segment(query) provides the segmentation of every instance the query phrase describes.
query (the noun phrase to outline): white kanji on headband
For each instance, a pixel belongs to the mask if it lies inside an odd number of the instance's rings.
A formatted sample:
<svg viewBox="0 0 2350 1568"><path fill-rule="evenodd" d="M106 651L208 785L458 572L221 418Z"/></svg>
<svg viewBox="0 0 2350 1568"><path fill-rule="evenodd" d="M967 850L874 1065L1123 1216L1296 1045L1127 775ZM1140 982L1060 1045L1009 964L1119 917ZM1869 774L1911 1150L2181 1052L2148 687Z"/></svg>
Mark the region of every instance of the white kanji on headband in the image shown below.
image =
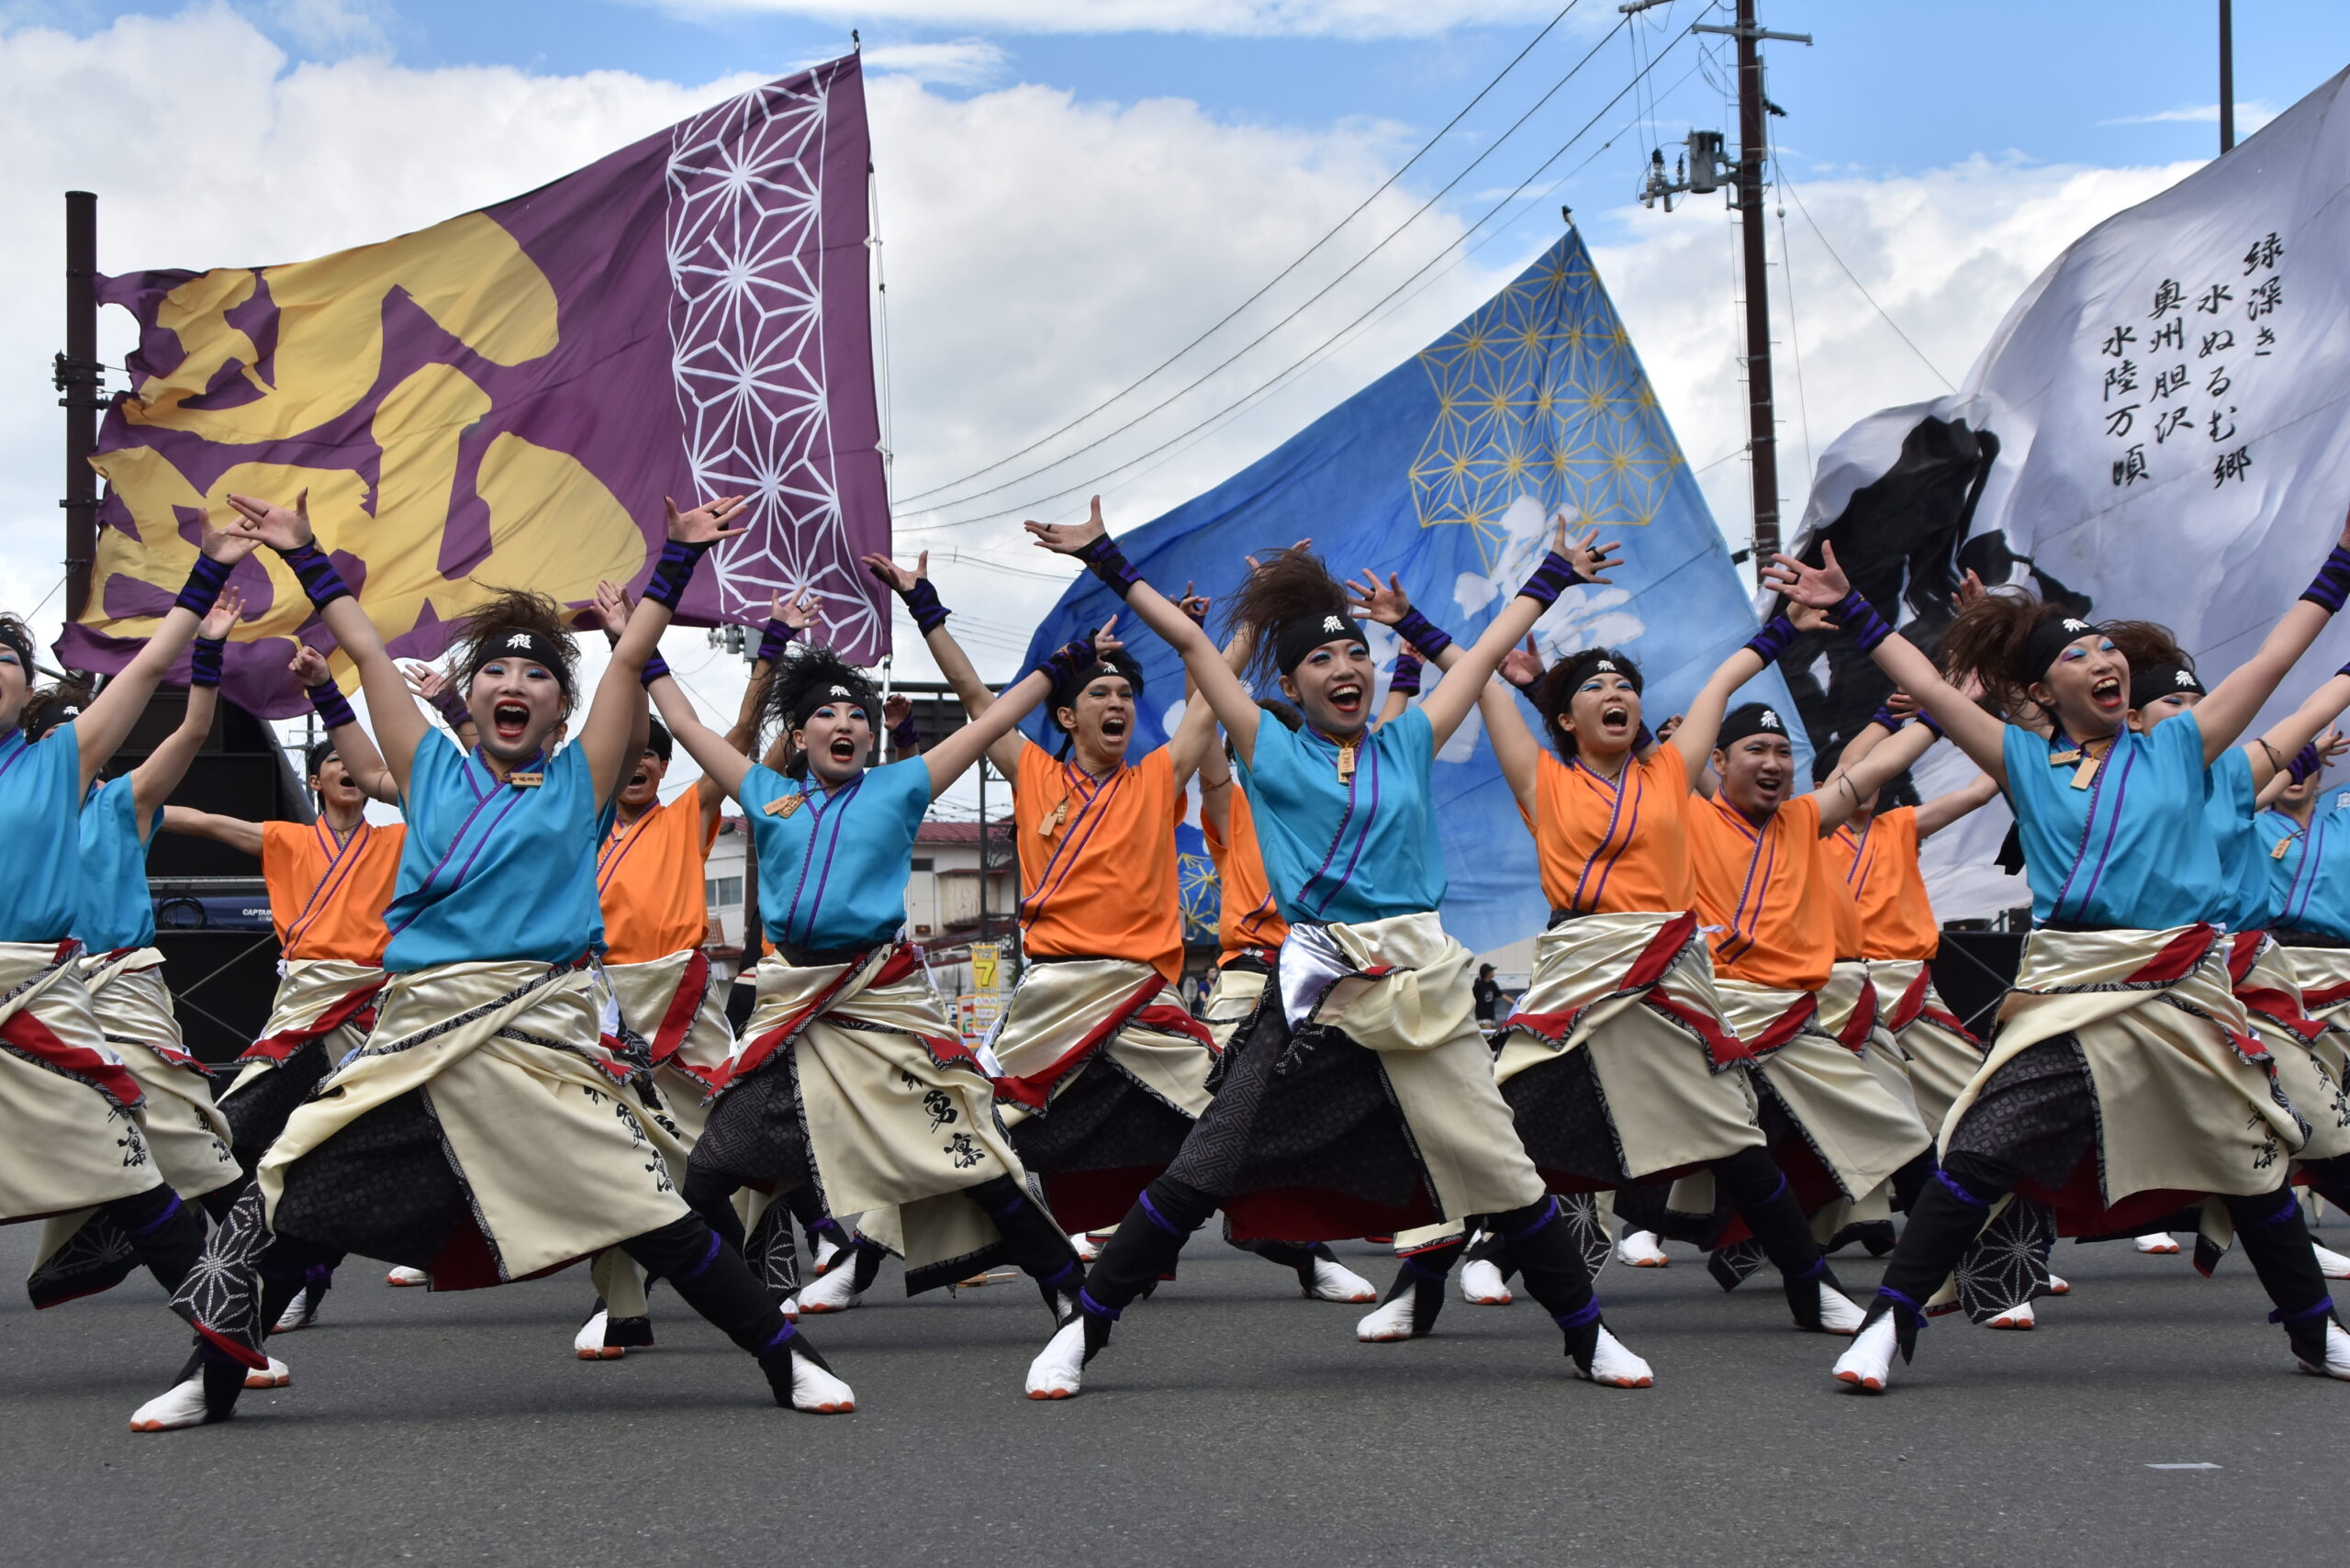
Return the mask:
<svg viewBox="0 0 2350 1568"><path fill-rule="evenodd" d="M1780 718L1772 711L1766 709L1759 716L1758 722L1763 728L1773 730L1782 730Z"/></svg>
<svg viewBox="0 0 2350 1568"><path fill-rule="evenodd" d="M1347 631L1347 626L1341 618L1334 614L1326 617L1323 624L1323 631L1335 634L1342 634Z"/></svg>
<svg viewBox="0 0 2350 1568"><path fill-rule="evenodd" d="M1594 666L1595 672L1617 673L1617 666L1610 660L1603 659L1596 662Z"/></svg>
<svg viewBox="0 0 2350 1568"><path fill-rule="evenodd" d="M854 694L845 686L834 684L829 688L829 695L840 698L851 698Z"/></svg>
<svg viewBox="0 0 2350 1568"><path fill-rule="evenodd" d="M2180 669L2176 672L2175 682L2178 687L2185 688L2192 687L2197 684L2196 678L2192 673L2184 669Z"/></svg>
<svg viewBox="0 0 2350 1568"><path fill-rule="evenodd" d="M2076 636L2087 634L2095 630L2091 625L2076 619L2067 618L2063 622L2064 629Z"/></svg>
<svg viewBox="0 0 2350 1568"><path fill-rule="evenodd" d="M505 645L511 649L529 649L532 645L532 638L528 633L517 632L509 636Z"/></svg>

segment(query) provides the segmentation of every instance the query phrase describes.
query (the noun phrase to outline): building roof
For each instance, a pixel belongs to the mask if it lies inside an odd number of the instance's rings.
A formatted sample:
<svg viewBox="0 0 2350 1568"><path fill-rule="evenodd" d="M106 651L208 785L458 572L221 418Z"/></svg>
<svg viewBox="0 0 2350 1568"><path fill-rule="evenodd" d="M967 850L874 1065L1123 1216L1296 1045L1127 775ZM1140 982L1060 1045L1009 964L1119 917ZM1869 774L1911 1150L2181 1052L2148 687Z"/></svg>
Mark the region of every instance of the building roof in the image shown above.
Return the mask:
<svg viewBox="0 0 2350 1568"><path fill-rule="evenodd" d="M925 821L920 825L916 842L920 844L939 845L949 844L976 845L979 843L979 824L974 822ZM991 839L1009 842L1013 834L1013 823L1008 818L992 821L988 824Z"/></svg>

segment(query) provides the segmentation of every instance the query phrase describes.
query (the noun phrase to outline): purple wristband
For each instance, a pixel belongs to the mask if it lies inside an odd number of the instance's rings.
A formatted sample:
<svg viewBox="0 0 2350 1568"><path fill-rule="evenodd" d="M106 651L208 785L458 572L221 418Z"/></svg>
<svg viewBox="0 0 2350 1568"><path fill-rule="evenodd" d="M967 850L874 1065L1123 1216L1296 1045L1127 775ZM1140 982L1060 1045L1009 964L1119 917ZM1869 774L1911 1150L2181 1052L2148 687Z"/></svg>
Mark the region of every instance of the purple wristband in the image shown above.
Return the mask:
<svg viewBox="0 0 2350 1568"><path fill-rule="evenodd" d="M1106 533L1090 543L1076 553L1076 556L1100 580L1125 600L1141 579L1114 540Z"/></svg>
<svg viewBox="0 0 2350 1568"><path fill-rule="evenodd" d="M174 602L174 608L186 608L200 619L210 612L234 566L199 554Z"/></svg>
<svg viewBox="0 0 2350 1568"><path fill-rule="evenodd" d="M916 578L912 587L900 595L921 633L925 636L943 626L950 612L940 601L934 586L928 578Z"/></svg>
<svg viewBox="0 0 2350 1568"><path fill-rule="evenodd" d="M2330 614L2339 612L2350 596L2350 548L2337 544L2332 550L2310 586L2300 597L2303 599L2317 604Z"/></svg>
<svg viewBox="0 0 2350 1568"><path fill-rule="evenodd" d="M1943 738L1944 731L1939 722L1930 711L1920 708L1915 715L1916 721L1938 739Z"/></svg>
<svg viewBox="0 0 2350 1568"><path fill-rule="evenodd" d="M671 673L665 660L657 652L648 656L640 675L640 684L647 688L655 681L668 677Z"/></svg>
<svg viewBox="0 0 2350 1568"><path fill-rule="evenodd" d="M312 541L281 553L281 557L295 573L313 606L320 610L337 599L350 596L351 592L330 556Z"/></svg>
<svg viewBox="0 0 2350 1568"><path fill-rule="evenodd" d="M1412 608L1399 620L1394 628L1396 633L1426 660L1432 661L1454 644L1451 636L1427 620L1417 608Z"/></svg>
<svg viewBox="0 0 2350 1568"><path fill-rule="evenodd" d="M1406 650L1396 655L1390 684L1390 691L1408 695L1417 695L1422 689L1423 660Z"/></svg>
<svg viewBox="0 0 2350 1568"><path fill-rule="evenodd" d="M910 713L906 718L890 728L889 735L893 754L908 753L917 749L919 743L919 734L914 719Z"/></svg>
<svg viewBox="0 0 2350 1568"><path fill-rule="evenodd" d="M318 685L306 688L306 693L321 722L329 730L357 722L356 715L344 694L331 679Z"/></svg>
<svg viewBox="0 0 2350 1568"><path fill-rule="evenodd" d="M1861 593L1856 589L1852 591L1830 612L1844 634L1851 638L1861 651L1869 653L1892 634L1892 629Z"/></svg>
<svg viewBox="0 0 2350 1568"><path fill-rule="evenodd" d="M190 687L218 688L221 684L226 640L199 637L192 643L190 653Z"/></svg>
<svg viewBox="0 0 2350 1568"><path fill-rule="evenodd" d="M778 620L770 619L765 622L755 656L758 661L771 664L780 660L789 645L799 635L798 629Z"/></svg>
<svg viewBox="0 0 2350 1568"><path fill-rule="evenodd" d="M1880 705L1869 721L1871 724L1881 726L1891 732L1897 732L1906 721L1894 711L1888 703Z"/></svg>
<svg viewBox="0 0 2350 1568"><path fill-rule="evenodd" d="M1755 653L1766 666L1775 663L1789 648L1799 633L1786 614L1774 614L1744 646L1746 650Z"/></svg>
<svg viewBox="0 0 2350 1568"><path fill-rule="evenodd" d="M470 710L453 687L445 685L440 692L428 700L435 710L453 729L471 721Z"/></svg>
<svg viewBox="0 0 2350 1568"><path fill-rule="evenodd" d="M715 541L695 543L672 540L666 542L643 593L645 599L661 604L675 612L701 559L714 544Z"/></svg>
<svg viewBox="0 0 2350 1568"><path fill-rule="evenodd" d="M1072 640L1063 644L1035 667L1045 674L1056 688L1081 671L1091 667L1099 662L1099 655L1091 638Z"/></svg>
<svg viewBox="0 0 2350 1568"><path fill-rule="evenodd" d="M1546 608L1554 603L1566 588L1583 580L1565 557L1554 550L1548 553L1518 591L1518 596L1530 598Z"/></svg>
<svg viewBox="0 0 2350 1568"><path fill-rule="evenodd" d="M2308 744L2288 762L2287 770L2290 782L2296 786L2322 769L2322 760L2314 743Z"/></svg>

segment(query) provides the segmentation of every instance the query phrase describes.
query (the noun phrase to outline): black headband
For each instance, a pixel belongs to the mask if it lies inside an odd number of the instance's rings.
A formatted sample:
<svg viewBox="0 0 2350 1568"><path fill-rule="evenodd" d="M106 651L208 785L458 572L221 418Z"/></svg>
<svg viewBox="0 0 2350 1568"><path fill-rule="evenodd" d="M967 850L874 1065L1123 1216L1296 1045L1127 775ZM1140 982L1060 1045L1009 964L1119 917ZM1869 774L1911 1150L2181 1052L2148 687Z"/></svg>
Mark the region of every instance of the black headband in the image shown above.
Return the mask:
<svg viewBox="0 0 2350 1568"><path fill-rule="evenodd" d="M0 644L4 644L18 655L25 679L28 686L36 678L37 670L33 645L29 635L14 626L0 623Z"/></svg>
<svg viewBox="0 0 2350 1568"><path fill-rule="evenodd" d="M539 664L549 671L567 697L571 689L571 678L567 663L558 644L542 633L529 628L512 627L498 633L480 644L480 658L474 674L492 663L507 659L520 659Z"/></svg>
<svg viewBox="0 0 2350 1568"><path fill-rule="evenodd" d="M1276 668L1286 677L1314 650L1334 642L1346 641L1369 644L1363 626L1335 610L1317 616L1307 616L1281 623L1275 637Z"/></svg>
<svg viewBox="0 0 2350 1568"><path fill-rule="evenodd" d="M1095 680L1107 677L1122 678L1128 682L1134 695L1138 698L1146 686L1141 666L1132 654L1122 648L1113 651L1091 665L1075 671L1057 682L1048 695L1046 711L1047 719L1061 707L1073 707L1080 694Z"/></svg>
<svg viewBox="0 0 2350 1568"><path fill-rule="evenodd" d="M1761 703L1747 703L1733 711L1726 716L1717 734L1717 748L1725 751L1740 741L1761 734L1792 741L1790 733L1775 711Z"/></svg>
<svg viewBox="0 0 2350 1568"><path fill-rule="evenodd" d="M1621 676L1638 694L1644 691L1644 680L1636 664L1610 649L1599 648L1578 653L1567 661L1564 689L1570 698L1585 682L1598 675L1612 674Z"/></svg>
<svg viewBox="0 0 2350 1568"><path fill-rule="evenodd" d="M2181 665L2163 664L2140 672L2133 669L2130 700L2132 707L2142 709L2163 697L2181 693L2191 693L2199 696L2209 695L2195 673Z"/></svg>
<svg viewBox="0 0 2350 1568"><path fill-rule="evenodd" d="M2025 657L2031 681L2041 680L2066 646L2083 637L2098 633L2098 628L2090 622L2070 616L2046 616L2034 624L2028 642Z"/></svg>
<svg viewBox="0 0 2350 1568"><path fill-rule="evenodd" d="M813 682L800 694L794 708L792 728L802 728L816 712L826 707L846 703L864 712L870 728L878 729L878 700L872 688L862 681L835 680Z"/></svg>

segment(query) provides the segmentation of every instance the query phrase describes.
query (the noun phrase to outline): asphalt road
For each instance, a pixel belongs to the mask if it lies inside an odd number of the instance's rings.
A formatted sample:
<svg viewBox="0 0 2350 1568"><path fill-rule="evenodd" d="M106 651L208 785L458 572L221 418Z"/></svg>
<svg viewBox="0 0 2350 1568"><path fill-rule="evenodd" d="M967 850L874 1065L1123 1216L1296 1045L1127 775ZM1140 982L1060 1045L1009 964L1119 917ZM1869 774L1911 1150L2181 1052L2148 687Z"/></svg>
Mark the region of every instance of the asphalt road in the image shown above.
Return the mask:
<svg viewBox="0 0 2350 1568"><path fill-rule="evenodd" d="M607 1562L1065 1563L1681 1563L2091 1564L2329 1560L2341 1551L2342 1435L2350 1428L2350 1385L2299 1376L2241 1259L2206 1282L2181 1259L2143 1259L2119 1246L2060 1249L2056 1265L2077 1287L2026 1335L1941 1320L1890 1394L1854 1397L1828 1379L1834 1342L1791 1332L1774 1287L1724 1296L1682 1250L1669 1270L1603 1276L1611 1325L1659 1371L1651 1391L1605 1391L1574 1382L1539 1309L1448 1307L1435 1338L1395 1347L1356 1344L1353 1308L1301 1302L1289 1273L1203 1238L1175 1282L1130 1313L1077 1402L1032 1405L1019 1392L1046 1319L1026 1282L905 1301L893 1267L861 1309L810 1327L863 1405L852 1417L809 1417L773 1408L755 1368L665 1292L655 1296L663 1345L618 1363L578 1363L567 1346L588 1294L584 1275L447 1296L383 1287L380 1269L352 1262L319 1327L274 1341L297 1373L291 1389L249 1395L230 1425L148 1438L126 1430L129 1411L169 1381L186 1342L149 1281L37 1316L18 1291L32 1230L1 1230L0 1491L6 1560L28 1563ZM1875 1265L1839 1259L1848 1286L1873 1288ZM1340 1250L1384 1284L1385 1263L1360 1246Z"/></svg>

